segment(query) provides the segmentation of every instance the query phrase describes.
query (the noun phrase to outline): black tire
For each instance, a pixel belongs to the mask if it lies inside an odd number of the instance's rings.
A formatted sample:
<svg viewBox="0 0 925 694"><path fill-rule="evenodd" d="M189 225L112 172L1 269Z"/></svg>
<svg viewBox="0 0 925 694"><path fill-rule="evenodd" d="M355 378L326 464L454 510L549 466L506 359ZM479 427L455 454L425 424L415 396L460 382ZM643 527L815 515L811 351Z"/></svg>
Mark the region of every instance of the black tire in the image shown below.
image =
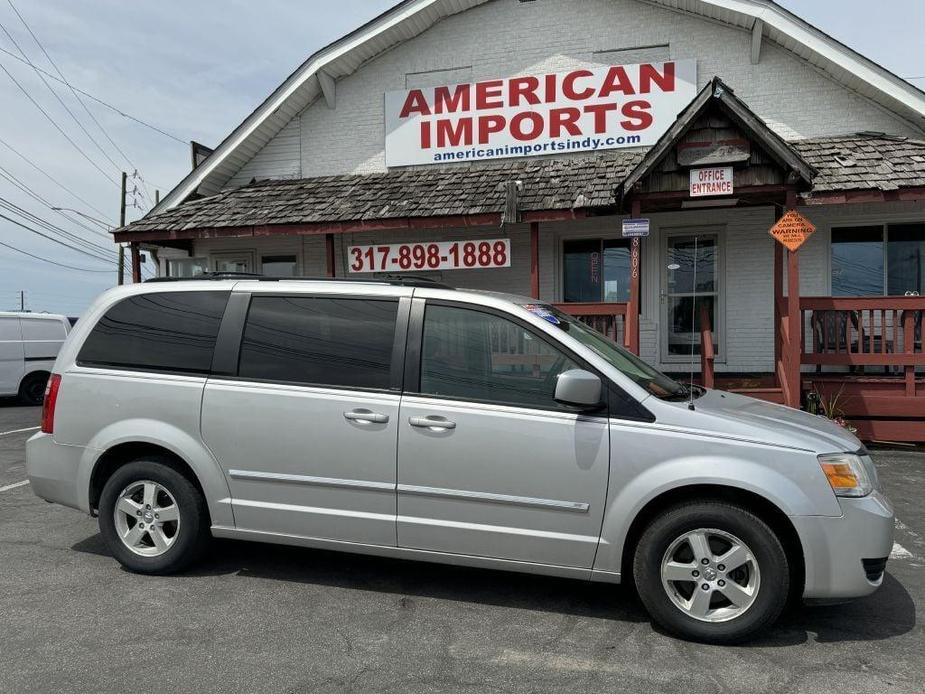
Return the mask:
<svg viewBox="0 0 925 694"><path fill-rule="evenodd" d="M27 375L20 384L19 393L20 400L26 404L35 406L43 404L45 391L49 375L48 373L35 373Z"/></svg>
<svg viewBox="0 0 925 694"><path fill-rule="evenodd" d="M790 590L790 571L787 556L779 539L771 528L757 516L742 507L723 502L703 500L675 506L654 519L644 531L636 548L633 566L634 578L638 594L654 621L670 632L683 638L712 644L727 644L741 642L774 623L786 605ZM718 530L738 538L751 550L760 578L753 602L739 615L722 622L708 622L695 618L674 603L662 581L662 561L677 539L686 533L701 529ZM710 600L710 609L726 600L721 594ZM690 583L694 592L700 588L702 577ZM689 590L684 583L671 583L683 590ZM680 597L693 599L693 592Z"/></svg>
<svg viewBox="0 0 925 694"><path fill-rule="evenodd" d="M210 522L207 505L203 496L194 484L176 468L176 464L170 458L152 456L129 463L117 469L106 483L102 491L99 504L99 525L103 538L115 558L130 571L143 574L162 575L180 572L198 559L203 553L210 537ZM175 537L172 545L158 556L142 556L132 551L121 539L116 526L115 509L121 493L133 484L142 481L151 481L162 486L173 498L179 511L179 522L175 528Z"/></svg>

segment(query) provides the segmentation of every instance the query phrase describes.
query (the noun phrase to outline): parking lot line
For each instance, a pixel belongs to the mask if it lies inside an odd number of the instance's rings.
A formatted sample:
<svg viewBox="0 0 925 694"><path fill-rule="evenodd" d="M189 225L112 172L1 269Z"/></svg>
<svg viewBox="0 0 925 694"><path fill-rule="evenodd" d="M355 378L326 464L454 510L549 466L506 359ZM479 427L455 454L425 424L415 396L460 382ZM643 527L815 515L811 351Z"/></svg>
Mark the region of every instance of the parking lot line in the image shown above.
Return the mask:
<svg viewBox="0 0 925 694"><path fill-rule="evenodd" d="M0 432L0 436L4 436L18 433L22 433L37 430L41 427L39 425L31 427L20 429L3 432Z"/></svg>
<svg viewBox="0 0 925 694"><path fill-rule="evenodd" d="M29 484L28 479L23 481L1 487L0 488L0 493Z"/></svg>

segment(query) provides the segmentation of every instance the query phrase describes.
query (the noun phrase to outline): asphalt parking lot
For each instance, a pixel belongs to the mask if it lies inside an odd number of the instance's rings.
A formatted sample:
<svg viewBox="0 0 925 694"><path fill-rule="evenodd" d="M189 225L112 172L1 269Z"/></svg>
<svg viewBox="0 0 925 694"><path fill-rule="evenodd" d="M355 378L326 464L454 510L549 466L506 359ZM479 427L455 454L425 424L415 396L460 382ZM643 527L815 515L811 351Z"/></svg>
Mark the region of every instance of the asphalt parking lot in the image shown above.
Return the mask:
<svg viewBox="0 0 925 694"><path fill-rule="evenodd" d="M925 692L925 515L925 451L881 449L875 453L885 487L898 510L897 544L882 589L872 597L843 606L792 609L769 633L747 647L710 647L678 641L654 630L631 590L603 585L227 541L216 542L209 559L182 577L152 578L129 574L108 556L93 518L34 498L25 480L23 443L38 424L39 410L0 400L0 692L402 692L730 692Z"/></svg>

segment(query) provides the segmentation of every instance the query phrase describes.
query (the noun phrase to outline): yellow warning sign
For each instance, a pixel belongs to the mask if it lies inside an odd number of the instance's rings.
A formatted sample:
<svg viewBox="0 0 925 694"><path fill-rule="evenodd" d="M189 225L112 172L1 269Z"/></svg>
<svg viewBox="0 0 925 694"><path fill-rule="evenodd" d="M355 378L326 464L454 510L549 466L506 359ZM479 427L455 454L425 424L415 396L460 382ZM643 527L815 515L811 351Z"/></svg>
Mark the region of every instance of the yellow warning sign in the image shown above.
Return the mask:
<svg viewBox="0 0 925 694"><path fill-rule="evenodd" d="M770 235L792 252L797 251L810 236L815 232L816 228L812 223L797 211L791 210L784 215L770 230Z"/></svg>

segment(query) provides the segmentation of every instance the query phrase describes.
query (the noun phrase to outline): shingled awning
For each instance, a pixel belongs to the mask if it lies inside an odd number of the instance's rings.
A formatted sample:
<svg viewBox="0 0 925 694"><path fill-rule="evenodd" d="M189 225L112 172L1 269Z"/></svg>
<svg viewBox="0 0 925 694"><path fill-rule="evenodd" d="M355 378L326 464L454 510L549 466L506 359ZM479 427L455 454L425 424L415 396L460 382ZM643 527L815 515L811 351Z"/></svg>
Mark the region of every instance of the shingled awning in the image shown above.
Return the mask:
<svg viewBox="0 0 925 694"><path fill-rule="evenodd" d="M517 208L526 222L616 212L615 191L646 154L640 151L616 151L578 158L512 160L501 163L411 169L382 173L332 176L303 179L263 181L198 200L190 201L162 213L145 217L115 232L118 241L152 241L226 235L281 232L298 226L300 234L411 226L464 225L467 218L476 223L498 223L504 213L509 182L520 181ZM787 143L817 171L807 202L843 201L853 193L889 193L903 189L925 188L925 141L869 133L854 135L797 140Z"/></svg>

